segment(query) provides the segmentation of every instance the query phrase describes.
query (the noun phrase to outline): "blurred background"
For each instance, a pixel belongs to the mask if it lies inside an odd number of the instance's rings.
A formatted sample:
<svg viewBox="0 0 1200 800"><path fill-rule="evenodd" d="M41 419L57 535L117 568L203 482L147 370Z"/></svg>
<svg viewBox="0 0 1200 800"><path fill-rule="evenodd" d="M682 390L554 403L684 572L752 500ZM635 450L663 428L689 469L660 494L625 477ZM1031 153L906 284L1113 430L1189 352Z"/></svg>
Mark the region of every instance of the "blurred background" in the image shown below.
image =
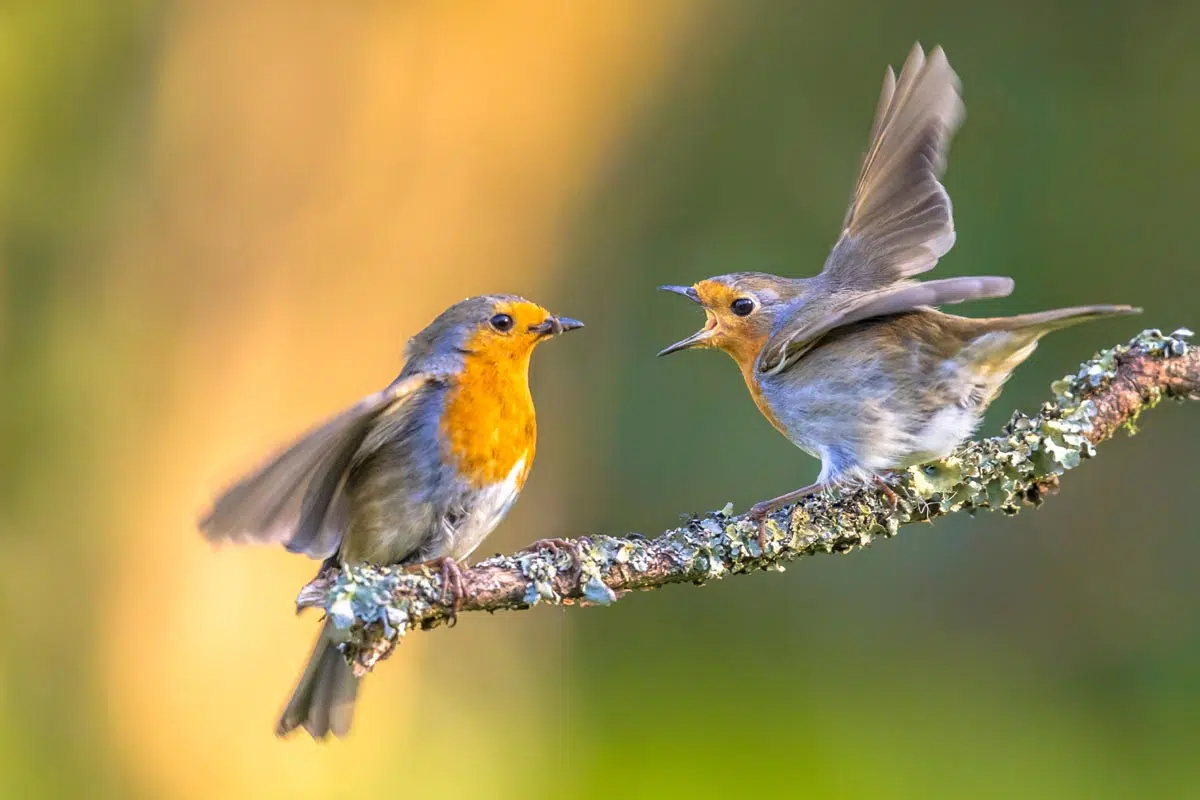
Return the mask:
<svg viewBox="0 0 1200 800"><path fill-rule="evenodd" d="M564 796L1177 797L1200 792L1200 640L1195 509L1197 408L1162 407L1145 418L1141 435L1112 442L1037 513L950 519L850 556L813 559L776 573L631 597L612 608L466 617L455 631L412 636L366 683L352 736L341 744L275 739L272 725L318 630L317 615L293 616L293 598L316 565L278 549L211 549L194 527L212 495L298 431L393 378L407 338L464 295L515 291L588 323L587 331L539 351L533 377L543 438L526 495L479 556L555 534L659 532L684 512L747 504L809 482L818 465L777 435L755 411L732 363L715 353L655 361L655 350L699 327L698 310L653 288L743 268L815 273L835 238L887 64L900 65L914 40L943 45L963 79L969 116L953 147L948 180L960 241L936 274L1013 274L1015 294L965 311L984 316L1101 301L1144 305L1144 318L1087 325L1048 338L995 405L984 432L1048 397L1048 384L1095 351L1151 326L1198 325L1199 3L1098 2L1082 17L1074 1L946 2L602 2L411 0L405 2L35 0L0 3L0 552L5 633L0 660L0 792L3 797L560 797Z"/></svg>

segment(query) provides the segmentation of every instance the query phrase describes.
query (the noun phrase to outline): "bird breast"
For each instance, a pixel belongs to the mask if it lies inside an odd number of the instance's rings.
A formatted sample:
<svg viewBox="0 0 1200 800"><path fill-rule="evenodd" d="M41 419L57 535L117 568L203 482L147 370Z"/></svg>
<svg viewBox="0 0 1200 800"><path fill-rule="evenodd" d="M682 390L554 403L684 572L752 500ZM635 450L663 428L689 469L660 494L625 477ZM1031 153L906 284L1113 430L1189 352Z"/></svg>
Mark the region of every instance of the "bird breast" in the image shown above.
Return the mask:
<svg viewBox="0 0 1200 800"><path fill-rule="evenodd" d="M441 431L446 444L449 459L462 479L472 486L480 489L502 483L515 473L518 489L522 486L532 462L536 446L536 417L528 382L528 357L521 359L507 358L506 354L472 353L465 360L463 369L449 390L441 420Z"/></svg>

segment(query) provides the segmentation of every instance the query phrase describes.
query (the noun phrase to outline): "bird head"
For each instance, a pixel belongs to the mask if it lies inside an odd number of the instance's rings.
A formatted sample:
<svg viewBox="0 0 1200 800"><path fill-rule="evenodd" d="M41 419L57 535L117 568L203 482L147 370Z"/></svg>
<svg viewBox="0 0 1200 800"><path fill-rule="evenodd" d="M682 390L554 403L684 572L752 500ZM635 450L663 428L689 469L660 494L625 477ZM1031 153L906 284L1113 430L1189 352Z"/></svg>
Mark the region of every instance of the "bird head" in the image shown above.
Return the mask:
<svg viewBox="0 0 1200 800"><path fill-rule="evenodd" d="M582 323L572 318L554 315L539 305L516 295L485 295L464 300L448 308L410 341L407 353L410 361L434 357L481 355L496 360L527 361L533 349L539 344L562 333L584 327Z"/></svg>
<svg viewBox="0 0 1200 800"><path fill-rule="evenodd" d="M658 288L687 297L704 309L707 318L705 326L692 335L669 346L657 354L663 356L691 348L717 348L726 352L743 368L755 361L782 311L794 307L796 299L803 297L805 280L789 279L764 273L741 272L704 279L689 287L666 285Z"/></svg>

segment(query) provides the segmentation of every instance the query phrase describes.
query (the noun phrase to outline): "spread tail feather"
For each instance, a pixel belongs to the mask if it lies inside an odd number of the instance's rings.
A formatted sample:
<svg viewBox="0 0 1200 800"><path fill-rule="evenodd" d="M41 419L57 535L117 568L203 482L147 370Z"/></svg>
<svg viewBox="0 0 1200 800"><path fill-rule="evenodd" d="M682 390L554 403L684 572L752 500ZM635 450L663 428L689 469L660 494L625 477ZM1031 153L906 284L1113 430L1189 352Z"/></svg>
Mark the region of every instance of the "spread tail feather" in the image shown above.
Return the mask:
<svg viewBox="0 0 1200 800"><path fill-rule="evenodd" d="M338 738L344 737L350 728L359 680L346 662L331 635L331 622L327 621L318 638L306 667L277 725L276 734L283 737L300 725L315 739L323 739L331 732Z"/></svg>
<svg viewBox="0 0 1200 800"><path fill-rule="evenodd" d="M1126 305L1091 305L1059 309L993 320L996 328L1016 332L1027 332L1037 337L1053 331L1091 320L1112 316L1140 314L1143 309Z"/></svg>
<svg viewBox="0 0 1200 800"><path fill-rule="evenodd" d="M994 376L994 382L989 390L991 398L1014 369L1033 353L1040 338L1050 332L1095 319L1141 313L1141 308L1124 305L1093 305L1059 309L1010 317L977 320L969 342L960 356L965 362L975 364L981 374Z"/></svg>

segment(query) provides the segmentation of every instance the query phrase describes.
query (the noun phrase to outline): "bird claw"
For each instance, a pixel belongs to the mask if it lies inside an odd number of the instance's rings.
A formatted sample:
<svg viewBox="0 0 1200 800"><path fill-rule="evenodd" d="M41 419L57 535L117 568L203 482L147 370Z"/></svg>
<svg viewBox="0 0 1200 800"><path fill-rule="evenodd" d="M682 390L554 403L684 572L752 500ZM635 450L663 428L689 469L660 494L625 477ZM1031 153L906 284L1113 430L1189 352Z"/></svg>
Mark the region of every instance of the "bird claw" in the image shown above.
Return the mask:
<svg viewBox="0 0 1200 800"><path fill-rule="evenodd" d="M332 565L326 561L320 569L315 577L306 584L299 592L296 601L296 613L300 614L309 607L324 605L324 600L329 590L334 584L339 572L339 567L335 561Z"/></svg>
<svg viewBox="0 0 1200 800"><path fill-rule="evenodd" d="M767 517L771 510L769 506L765 504L759 504L754 506L748 511L747 516L750 520L757 522L757 541L761 554L766 554L767 550Z"/></svg>
<svg viewBox="0 0 1200 800"><path fill-rule="evenodd" d="M773 511L798 502L818 492L824 491L829 487L825 483L814 483L770 500L763 501L752 507L748 513L748 518L758 521L758 541L762 555L767 554L767 532L766 527L768 515Z"/></svg>
<svg viewBox="0 0 1200 800"><path fill-rule="evenodd" d="M573 578L577 580L582 576L583 566L583 554L577 541L558 537L553 537L538 540L529 546L529 550L547 549L556 557L565 551L571 556L573 567Z"/></svg>
<svg viewBox="0 0 1200 800"><path fill-rule="evenodd" d="M884 495L893 511L897 509L900 503L900 499L896 492L891 488L883 477L877 475L874 479L876 485Z"/></svg>
<svg viewBox="0 0 1200 800"><path fill-rule="evenodd" d="M457 560L450 556L446 556L430 562L430 564L437 564L440 569L442 589L442 602L450 607L450 611L447 623L449 627L455 626L465 593L463 585L463 574L461 566Z"/></svg>

